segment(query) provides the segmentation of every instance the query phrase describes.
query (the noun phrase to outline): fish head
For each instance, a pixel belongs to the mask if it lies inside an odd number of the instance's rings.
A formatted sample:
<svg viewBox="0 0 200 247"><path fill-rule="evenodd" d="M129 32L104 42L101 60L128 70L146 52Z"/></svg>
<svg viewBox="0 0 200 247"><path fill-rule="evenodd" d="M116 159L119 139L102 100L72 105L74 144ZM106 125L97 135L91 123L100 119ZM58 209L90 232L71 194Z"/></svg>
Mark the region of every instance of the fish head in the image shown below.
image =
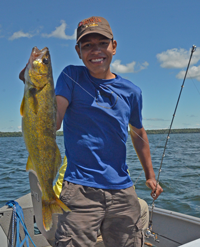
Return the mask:
<svg viewBox="0 0 200 247"><path fill-rule="evenodd" d="M28 65L26 66L25 75L24 73L25 81L30 83L33 86L31 87L42 88L50 81L48 80L51 76L52 78L52 71L50 55L48 48L46 47L40 50L36 47L35 46L32 50L31 55L29 59Z"/></svg>

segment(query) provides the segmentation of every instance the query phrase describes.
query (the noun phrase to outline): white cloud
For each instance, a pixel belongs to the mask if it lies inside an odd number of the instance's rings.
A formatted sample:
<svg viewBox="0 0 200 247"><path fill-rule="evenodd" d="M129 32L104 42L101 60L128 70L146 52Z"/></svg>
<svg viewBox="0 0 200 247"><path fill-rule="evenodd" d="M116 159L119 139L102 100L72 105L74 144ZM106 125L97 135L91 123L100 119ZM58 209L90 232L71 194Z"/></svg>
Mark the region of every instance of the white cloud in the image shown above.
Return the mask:
<svg viewBox="0 0 200 247"><path fill-rule="evenodd" d="M115 60L111 65L112 70L113 72L124 73L133 73L134 71L134 67L136 63L135 61L134 61L130 63L125 65L121 64L121 60Z"/></svg>
<svg viewBox="0 0 200 247"><path fill-rule="evenodd" d="M200 81L200 66L191 66L193 67L189 68L187 75L187 79L198 79L196 80ZM176 78L181 79L183 79L185 75L185 71L180 71L176 76Z"/></svg>
<svg viewBox="0 0 200 247"><path fill-rule="evenodd" d="M147 68L149 64L146 62L145 61L142 65L138 64L138 66L135 61L132 62L125 65L121 64L121 60L115 60L111 65L111 69L113 72L120 73L135 73ZM135 68L136 64L138 68L139 66L139 69L135 70Z"/></svg>
<svg viewBox="0 0 200 247"><path fill-rule="evenodd" d="M173 49L168 50L156 55L157 58L163 68L178 68L178 69L187 67L191 52L191 49L188 51L184 49L179 49L175 48ZM200 48L197 48L193 55L191 62L191 64L193 64L197 63L200 59Z"/></svg>
<svg viewBox="0 0 200 247"><path fill-rule="evenodd" d="M74 34L70 36L65 34L65 30L67 26L67 25L63 19L61 22L61 25L57 27L56 28L56 29L49 34L42 34L42 36L48 38L53 37L62 39L71 40L76 39L76 30L75 28Z"/></svg>
<svg viewBox="0 0 200 247"><path fill-rule="evenodd" d="M14 32L13 35L8 39L11 40L12 40L24 37L29 38L33 37L34 35L29 33L25 33L22 31L17 31L19 32Z"/></svg>
<svg viewBox="0 0 200 247"><path fill-rule="evenodd" d="M141 66L140 64L140 70L146 69L149 65L149 63L145 61Z"/></svg>

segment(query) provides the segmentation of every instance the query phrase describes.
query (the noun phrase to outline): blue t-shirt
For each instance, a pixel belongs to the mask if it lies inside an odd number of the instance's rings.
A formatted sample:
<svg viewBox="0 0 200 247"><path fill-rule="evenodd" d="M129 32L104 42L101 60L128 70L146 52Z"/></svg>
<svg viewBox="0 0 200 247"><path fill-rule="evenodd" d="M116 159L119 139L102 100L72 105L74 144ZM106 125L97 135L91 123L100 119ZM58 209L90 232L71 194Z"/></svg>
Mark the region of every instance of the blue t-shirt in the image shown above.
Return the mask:
<svg viewBox="0 0 200 247"><path fill-rule="evenodd" d="M142 99L141 90L131 82L117 75L115 79L106 80L98 79L91 76L87 68L83 66L74 66L70 65L63 70L58 79L55 91L56 95L64 96L70 103L65 114L63 122L63 126L65 150L68 162L67 168L63 179L73 183L97 188L108 189L124 189L129 187L133 184L127 170L126 157L126 143L128 135L128 123L139 129L142 128L142 117L141 113L142 107Z"/></svg>

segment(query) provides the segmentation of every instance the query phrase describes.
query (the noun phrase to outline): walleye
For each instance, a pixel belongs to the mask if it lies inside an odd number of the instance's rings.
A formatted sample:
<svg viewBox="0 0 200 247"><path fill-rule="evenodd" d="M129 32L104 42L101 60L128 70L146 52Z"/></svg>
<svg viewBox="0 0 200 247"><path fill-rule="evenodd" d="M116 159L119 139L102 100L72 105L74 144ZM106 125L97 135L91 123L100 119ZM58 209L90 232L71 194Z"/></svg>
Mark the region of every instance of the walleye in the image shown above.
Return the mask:
<svg viewBox="0 0 200 247"><path fill-rule="evenodd" d="M57 198L53 190L53 182L61 163L61 159L60 152L56 143L56 102L52 72L51 61L49 51L46 47L40 50L36 47L34 47L24 73L25 84L24 95L21 105L20 110L22 117L22 128L23 136L29 155L26 168L27 171L32 170L37 176L42 192L42 208L43 224L46 231L50 230L52 223L52 214L62 214L62 209L67 212L69 209L62 201Z"/></svg>

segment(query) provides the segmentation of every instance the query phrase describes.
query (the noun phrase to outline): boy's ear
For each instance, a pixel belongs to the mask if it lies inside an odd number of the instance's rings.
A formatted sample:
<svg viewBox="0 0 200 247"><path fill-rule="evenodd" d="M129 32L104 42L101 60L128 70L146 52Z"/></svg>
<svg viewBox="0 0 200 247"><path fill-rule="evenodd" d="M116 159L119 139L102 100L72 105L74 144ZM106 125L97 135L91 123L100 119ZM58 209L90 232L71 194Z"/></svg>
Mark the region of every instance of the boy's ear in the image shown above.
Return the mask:
<svg viewBox="0 0 200 247"><path fill-rule="evenodd" d="M113 40L113 55L117 54L116 53L117 41L115 40Z"/></svg>
<svg viewBox="0 0 200 247"><path fill-rule="evenodd" d="M75 47L77 53L80 59L81 59L81 55L79 46L78 43Z"/></svg>

